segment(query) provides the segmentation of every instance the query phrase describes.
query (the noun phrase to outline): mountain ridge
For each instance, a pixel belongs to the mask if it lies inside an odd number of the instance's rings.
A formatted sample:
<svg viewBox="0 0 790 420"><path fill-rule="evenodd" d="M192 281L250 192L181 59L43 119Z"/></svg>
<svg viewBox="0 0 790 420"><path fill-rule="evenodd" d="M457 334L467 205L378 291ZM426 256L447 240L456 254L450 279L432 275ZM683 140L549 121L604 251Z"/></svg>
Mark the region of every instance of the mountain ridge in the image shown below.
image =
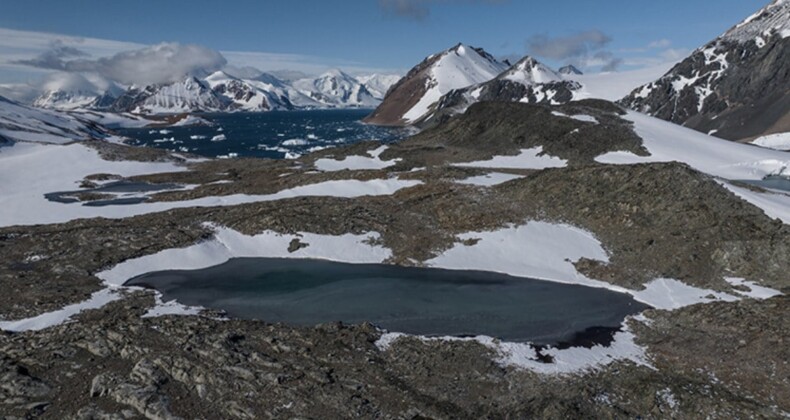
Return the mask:
<svg viewBox="0 0 790 420"><path fill-rule="evenodd" d="M776 0L698 49L659 79L637 88L618 102L628 108L730 140L746 140L765 135L790 131L790 59L790 4L785 0Z"/></svg>

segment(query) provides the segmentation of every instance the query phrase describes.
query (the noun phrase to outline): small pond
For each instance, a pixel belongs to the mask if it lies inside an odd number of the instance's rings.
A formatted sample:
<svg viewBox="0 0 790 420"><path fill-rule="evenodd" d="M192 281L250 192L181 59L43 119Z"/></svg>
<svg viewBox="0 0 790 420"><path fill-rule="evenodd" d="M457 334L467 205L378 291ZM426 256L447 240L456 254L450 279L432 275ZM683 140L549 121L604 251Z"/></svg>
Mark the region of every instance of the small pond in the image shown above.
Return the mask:
<svg viewBox="0 0 790 420"><path fill-rule="evenodd" d="M349 264L306 259L238 258L214 267L197 270L153 272L132 279L126 284L154 288L163 294L165 300L177 299L181 303L226 311L229 316L307 326L336 321L347 323L370 322L389 331L432 336L456 336L487 335L511 341L553 344L572 340L585 332L617 329L627 315L638 313L648 307L627 295L602 289L522 278L488 272L414 268L376 264Z"/></svg>

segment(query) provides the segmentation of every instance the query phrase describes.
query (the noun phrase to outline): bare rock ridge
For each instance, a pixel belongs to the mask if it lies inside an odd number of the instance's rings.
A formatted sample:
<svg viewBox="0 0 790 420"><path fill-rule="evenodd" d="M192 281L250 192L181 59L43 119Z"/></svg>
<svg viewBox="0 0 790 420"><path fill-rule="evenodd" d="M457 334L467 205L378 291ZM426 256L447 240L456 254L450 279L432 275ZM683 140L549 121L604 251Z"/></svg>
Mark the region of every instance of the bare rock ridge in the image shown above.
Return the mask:
<svg viewBox="0 0 790 420"><path fill-rule="evenodd" d="M626 107L706 133L730 140L750 139L768 134L790 131L790 1L776 0L717 38L695 51L658 80L638 88L619 102Z"/></svg>

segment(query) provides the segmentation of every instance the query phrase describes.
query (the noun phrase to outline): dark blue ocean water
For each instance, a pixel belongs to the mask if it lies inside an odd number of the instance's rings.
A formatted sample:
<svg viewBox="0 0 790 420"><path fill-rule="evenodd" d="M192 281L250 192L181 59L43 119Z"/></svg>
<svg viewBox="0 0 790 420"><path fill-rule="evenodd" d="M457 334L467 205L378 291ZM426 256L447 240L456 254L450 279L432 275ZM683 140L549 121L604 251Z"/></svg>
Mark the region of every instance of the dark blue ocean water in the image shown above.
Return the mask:
<svg viewBox="0 0 790 420"><path fill-rule="evenodd" d="M116 130L119 134L133 139L129 143L133 145L156 147L174 151L188 152L208 157L261 157L277 159L296 156L320 149L370 140L378 140L386 143L401 139L409 133L405 130L367 125L359 122L372 111L363 109L341 110L279 111L259 113L239 113L203 114L197 115L210 122L210 125L197 125L156 129L149 128L123 129Z"/></svg>
<svg viewBox="0 0 790 420"><path fill-rule="evenodd" d="M220 265L200 270L166 271L151 273L130 280L127 284L157 288L166 300L176 299L181 303L222 310L235 317L310 326L322 323L338 321L357 323L368 321L391 331L425 335L458 336L481 334L516 341L551 344L573 340L578 334L597 328L618 328L627 315L637 313L648 308L628 295L602 289L522 278L487 272L415 268L375 264L347 264L320 260L298 259L238 258Z"/></svg>

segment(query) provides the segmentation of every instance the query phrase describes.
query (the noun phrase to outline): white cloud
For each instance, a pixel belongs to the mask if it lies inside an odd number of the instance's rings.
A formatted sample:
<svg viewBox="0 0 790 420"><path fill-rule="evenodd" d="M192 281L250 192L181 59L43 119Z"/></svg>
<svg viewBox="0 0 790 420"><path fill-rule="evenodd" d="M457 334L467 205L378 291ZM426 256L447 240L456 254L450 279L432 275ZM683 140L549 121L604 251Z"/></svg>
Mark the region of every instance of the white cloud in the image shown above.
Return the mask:
<svg viewBox="0 0 790 420"><path fill-rule="evenodd" d="M0 84L4 84L0 92L19 92L26 90L25 85L39 86L44 78L58 71L87 72L126 84L133 83L141 84L158 82L199 70L214 69L227 64L236 70L246 67L253 67L264 71L293 70L309 74L317 74L332 68L341 68L350 74L391 73L401 70L376 68L365 63L307 55L236 51L215 51L204 47L169 43L152 46L135 43L49 33L0 28Z"/></svg>
<svg viewBox="0 0 790 420"><path fill-rule="evenodd" d="M652 42L648 44L648 48L653 49L657 49L666 48L670 47L672 44L671 40L665 39L661 39Z"/></svg>
<svg viewBox="0 0 790 420"><path fill-rule="evenodd" d="M662 64L678 62L688 56L691 52L691 50L682 48L669 48L662 51L660 51L648 56L638 56L625 58L623 64L627 66L638 67L651 67Z"/></svg>

